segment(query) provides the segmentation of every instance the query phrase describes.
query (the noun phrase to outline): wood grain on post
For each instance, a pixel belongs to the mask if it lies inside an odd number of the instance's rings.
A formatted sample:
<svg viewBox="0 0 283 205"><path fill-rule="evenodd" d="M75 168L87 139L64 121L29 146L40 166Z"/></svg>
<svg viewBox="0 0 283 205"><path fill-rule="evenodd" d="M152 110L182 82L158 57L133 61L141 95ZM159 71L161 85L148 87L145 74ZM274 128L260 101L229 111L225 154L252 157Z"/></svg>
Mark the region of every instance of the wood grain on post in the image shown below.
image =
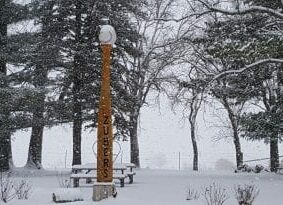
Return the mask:
<svg viewBox="0 0 283 205"><path fill-rule="evenodd" d="M98 127L97 136L98 140L97 147L97 182L113 182L113 159L112 157L113 141L111 111L111 104L110 81L110 57L112 48L112 44L102 44L103 59L102 78L100 100L99 106L98 121Z"/></svg>

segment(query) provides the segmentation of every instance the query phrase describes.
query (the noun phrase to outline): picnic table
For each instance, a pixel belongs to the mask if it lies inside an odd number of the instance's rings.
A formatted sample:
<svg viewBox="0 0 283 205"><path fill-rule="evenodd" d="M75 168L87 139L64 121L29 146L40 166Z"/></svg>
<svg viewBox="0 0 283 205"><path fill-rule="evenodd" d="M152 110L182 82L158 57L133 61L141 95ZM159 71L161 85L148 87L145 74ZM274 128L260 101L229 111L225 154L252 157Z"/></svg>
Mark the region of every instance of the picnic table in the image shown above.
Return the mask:
<svg viewBox="0 0 283 205"><path fill-rule="evenodd" d="M78 187L79 185L79 180L82 179L86 179L86 182L89 183L93 180L91 179L97 179L96 171L98 166L94 163L87 163L89 164L79 165L73 165L72 169L72 173L70 178L73 179L73 183L74 187ZM120 186L124 188L124 182L125 178L129 177L129 184L133 184L133 177L136 173L134 171L135 165L131 163L116 163L114 164L113 165L113 179L118 179L120 182Z"/></svg>

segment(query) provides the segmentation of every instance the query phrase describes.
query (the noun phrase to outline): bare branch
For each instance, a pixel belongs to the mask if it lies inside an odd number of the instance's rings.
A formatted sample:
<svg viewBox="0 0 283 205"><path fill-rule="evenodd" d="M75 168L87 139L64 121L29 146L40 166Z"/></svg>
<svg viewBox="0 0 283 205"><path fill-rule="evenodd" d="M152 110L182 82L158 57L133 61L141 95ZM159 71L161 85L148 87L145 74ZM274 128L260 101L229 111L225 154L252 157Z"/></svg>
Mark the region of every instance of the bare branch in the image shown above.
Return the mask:
<svg viewBox="0 0 283 205"><path fill-rule="evenodd" d="M239 74L245 72L245 71L250 69L256 66L269 63L283 63L283 59L279 59L269 58L271 59L266 59L260 60L245 67L241 69L237 70L230 70L222 72L215 76L213 76L215 77L211 80L214 81L224 76L226 76L232 74Z"/></svg>
<svg viewBox="0 0 283 205"><path fill-rule="evenodd" d="M217 12L228 15L239 15L253 13L255 12L266 13L278 18L283 19L283 14L278 11L277 10L266 7L260 6L252 6L245 8L234 10L228 10L217 7L213 5L210 5L206 2L202 0L198 0L198 2L199 2L210 11L215 12Z"/></svg>

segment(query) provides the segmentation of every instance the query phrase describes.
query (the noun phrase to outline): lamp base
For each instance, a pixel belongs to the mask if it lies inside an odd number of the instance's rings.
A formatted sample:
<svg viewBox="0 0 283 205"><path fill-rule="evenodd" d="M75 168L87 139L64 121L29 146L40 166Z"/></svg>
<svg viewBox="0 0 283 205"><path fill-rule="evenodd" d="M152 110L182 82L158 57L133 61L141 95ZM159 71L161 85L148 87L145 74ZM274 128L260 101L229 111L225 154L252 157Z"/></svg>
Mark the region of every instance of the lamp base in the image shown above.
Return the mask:
<svg viewBox="0 0 283 205"><path fill-rule="evenodd" d="M112 196L115 198L117 195L115 184L112 182L107 183L103 182L96 182L93 186L93 198L92 196L93 201L100 201L104 199L108 198Z"/></svg>

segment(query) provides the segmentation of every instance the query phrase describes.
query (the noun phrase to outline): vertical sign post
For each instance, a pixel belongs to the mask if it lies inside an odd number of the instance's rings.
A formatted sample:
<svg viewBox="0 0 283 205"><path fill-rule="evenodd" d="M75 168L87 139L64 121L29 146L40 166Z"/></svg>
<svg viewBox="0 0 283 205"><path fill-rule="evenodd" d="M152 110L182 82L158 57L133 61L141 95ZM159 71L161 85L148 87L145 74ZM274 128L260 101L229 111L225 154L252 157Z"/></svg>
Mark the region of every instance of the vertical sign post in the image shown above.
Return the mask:
<svg viewBox="0 0 283 205"><path fill-rule="evenodd" d="M111 73L110 69L110 65L111 53L112 47L116 40L116 33L113 27L109 25L103 25L100 30L99 39L101 43L103 58L102 78L101 85L101 90L99 108L98 119L97 142L97 182L94 186L93 195L93 201L99 201L113 195L113 190L115 190L115 186L112 181L113 181L113 141L111 111L111 103L110 80Z"/></svg>
<svg viewBox="0 0 283 205"><path fill-rule="evenodd" d="M113 176L112 147L113 149L112 134L112 130L111 109L111 105L110 82L110 57L112 48L112 44L102 44L103 59L102 78L101 90L100 99L98 119L98 130L97 135L98 139L97 148L97 182L112 182Z"/></svg>

